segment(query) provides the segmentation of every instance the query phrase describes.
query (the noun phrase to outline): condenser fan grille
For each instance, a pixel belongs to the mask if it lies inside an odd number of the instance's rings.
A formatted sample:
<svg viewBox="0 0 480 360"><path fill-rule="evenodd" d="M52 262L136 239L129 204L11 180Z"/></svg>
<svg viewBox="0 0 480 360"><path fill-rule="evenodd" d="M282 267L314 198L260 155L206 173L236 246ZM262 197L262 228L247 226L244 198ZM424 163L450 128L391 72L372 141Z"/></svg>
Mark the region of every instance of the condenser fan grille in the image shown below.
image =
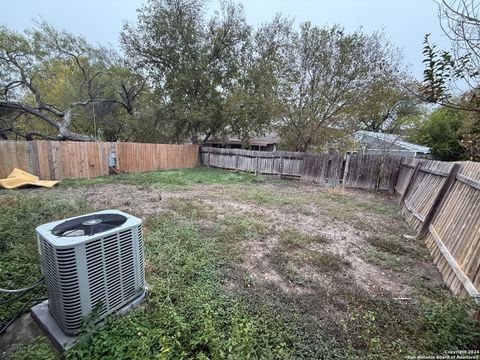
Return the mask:
<svg viewBox="0 0 480 360"><path fill-rule="evenodd" d="M68 220L54 227L51 231L53 235L57 236L68 237L83 236L88 235L90 236L110 230L120 226L126 222L127 218L122 215L110 213L104 213L102 214L96 214L80 217L70 220Z"/></svg>

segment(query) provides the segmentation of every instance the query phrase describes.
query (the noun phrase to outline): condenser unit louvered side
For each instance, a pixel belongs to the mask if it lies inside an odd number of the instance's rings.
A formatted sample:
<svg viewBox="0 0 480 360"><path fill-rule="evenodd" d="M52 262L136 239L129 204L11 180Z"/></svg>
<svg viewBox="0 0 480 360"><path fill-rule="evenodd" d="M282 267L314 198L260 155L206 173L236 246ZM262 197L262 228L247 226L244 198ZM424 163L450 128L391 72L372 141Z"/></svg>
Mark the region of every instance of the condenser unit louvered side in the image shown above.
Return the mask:
<svg viewBox="0 0 480 360"><path fill-rule="evenodd" d="M41 237L41 242L43 246L43 263L44 273L49 301L49 309L52 315L59 325L67 332L67 329L76 329L82 326L82 312L80 290L78 286L78 275L75 257L75 248L55 249L45 238Z"/></svg>
<svg viewBox="0 0 480 360"><path fill-rule="evenodd" d="M54 239L44 236L46 227L51 229L54 223L44 225L37 229L43 268L48 293L49 311L53 317L66 334L74 334L81 328L83 319L95 309L98 321L121 308L143 293L145 286L142 230L140 219L124 214L129 216L128 222L113 231L102 232L96 236L80 236L76 239Z"/></svg>

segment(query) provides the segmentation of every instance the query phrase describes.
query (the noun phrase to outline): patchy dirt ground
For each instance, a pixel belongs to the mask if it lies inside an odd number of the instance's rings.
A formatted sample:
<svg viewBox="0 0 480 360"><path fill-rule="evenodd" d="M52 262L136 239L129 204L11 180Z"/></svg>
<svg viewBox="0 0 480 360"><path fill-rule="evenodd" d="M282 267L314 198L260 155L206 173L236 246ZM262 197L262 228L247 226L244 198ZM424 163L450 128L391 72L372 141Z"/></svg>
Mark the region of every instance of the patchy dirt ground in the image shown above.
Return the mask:
<svg viewBox="0 0 480 360"><path fill-rule="evenodd" d="M158 187L121 184L105 184L86 187L64 187L48 190L49 194L66 198L80 198L93 205L94 210L115 208L146 219L150 216L168 212L174 212L191 218L207 230L229 219L251 222L260 229L259 233L234 246L242 248L243 256L236 266L249 281L274 286L287 293L301 294L335 290L341 281L351 283L375 296L393 299L407 299L412 297L412 274L435 287L443 287L439 273L431 262L423 244L412 239L410 230L398 213L395 202L387 195L363 191L325 188L319 186L287 181L271 180L263 183L228 185L199 185L177 189L163 189ZM239 276L233 275L227 285L233 289L246 280L238 281ZM33 196L44 191L32 189L29 194ZM398 244L393 249L388 247L394 242Z"/></svg>
<svg viewBox="0 0 480 360"><path fill-rule="evenodd" d="M147 322L149 335L172 332L175 326L168 314L174 314L180 330L189 329L188 335L176 335L173 344L192 354L199 349L191 347L191 336L204 339L204 324L216 323L206 346L224 338L241 337L240 347L255 340L254 354L262 349L292 350L306 358L366 358L390 358L403 359L409 354L438 353L452 347L450 332L470 334L467 320L444 284L423 242L417 240L399 213L396 202L389 195L348 189L323 187L290 181L202 169L187 171L157 172L79 181L66 181L53 189L24 189L14 192L0 192L0 210L3 214L4 239L16 238L25 242L21 244L5 242L4 266L8 268L4 277L11 288L24 286L37 278L37 274L26 280L32 266L37 267L36 247L32 230L40 223L97 210L120 209L144 219L146 273L152 296L162 300L148 302L135 319L142 328ZM111 341L130 329L131 318L117 321L103 339ZM149 348L159 352L159 339L151 337ZM8 319L17 309L13 307L2 315ZM135 336L120 343L132 341L133 347L139 346ZM252 338L247 338L237 329L246 329ZM104 353L101 341L94 353ZM14 335L19 329L13 325L9 331ZM25 247L30 256L25 260Z"/></svg>

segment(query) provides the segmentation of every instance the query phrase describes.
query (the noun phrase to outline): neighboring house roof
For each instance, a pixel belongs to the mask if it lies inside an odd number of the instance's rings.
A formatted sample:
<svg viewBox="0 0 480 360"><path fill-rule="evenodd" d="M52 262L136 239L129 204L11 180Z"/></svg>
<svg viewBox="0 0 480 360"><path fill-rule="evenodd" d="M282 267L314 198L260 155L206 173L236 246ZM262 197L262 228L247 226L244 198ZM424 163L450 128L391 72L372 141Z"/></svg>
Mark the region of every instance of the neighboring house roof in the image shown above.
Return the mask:
<svg viewBox="0 0 480 360"><path fill-rule="evenodd" d="M430 153L430 148L425 146L420 145L405 141L399 135L393 134L382 133L367 131L357 131L354 135L355 140L361 143L365 137L369 137L376 140L387 143L405 150L414 152L425 153Z"/></svg>

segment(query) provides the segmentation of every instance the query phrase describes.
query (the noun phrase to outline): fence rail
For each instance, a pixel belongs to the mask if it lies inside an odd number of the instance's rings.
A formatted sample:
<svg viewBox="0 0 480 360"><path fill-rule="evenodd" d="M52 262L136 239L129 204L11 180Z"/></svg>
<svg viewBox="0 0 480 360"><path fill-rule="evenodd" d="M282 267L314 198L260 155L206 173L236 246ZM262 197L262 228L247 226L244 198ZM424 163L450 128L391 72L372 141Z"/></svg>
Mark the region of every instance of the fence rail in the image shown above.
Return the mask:
<svg viewBox="0 0 480 360"><path fill-rule="evenodd" d="M181 145L129 143L90 142L22 141L0 141L0 178L4 178L16 167L36 175L43 179L59 180L64 179L90 178L109 174L109 157L113 154L116 159L115 171L124 172L136 172L194 167L198 164L198 145Z"/></svg>

